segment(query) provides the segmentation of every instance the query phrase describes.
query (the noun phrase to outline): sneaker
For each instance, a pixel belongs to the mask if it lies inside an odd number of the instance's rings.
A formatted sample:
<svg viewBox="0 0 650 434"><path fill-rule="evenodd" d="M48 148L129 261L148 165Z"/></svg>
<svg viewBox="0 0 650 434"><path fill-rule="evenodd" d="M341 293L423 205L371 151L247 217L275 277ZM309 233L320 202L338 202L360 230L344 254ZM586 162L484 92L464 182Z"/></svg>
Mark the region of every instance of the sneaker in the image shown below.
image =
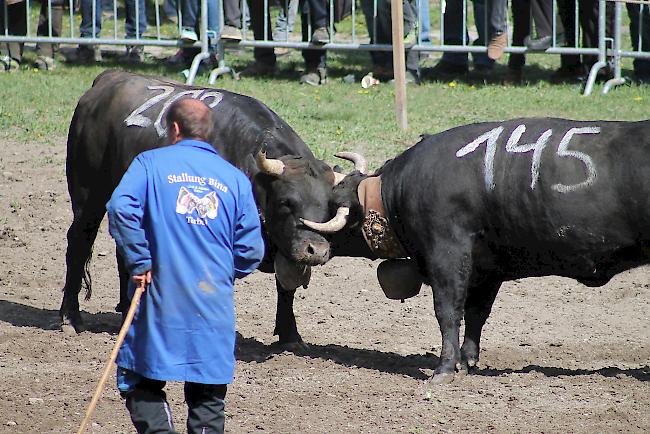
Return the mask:
<svg viewBox="0 0 650 434"><path fill-rule="evenodd" d="M102 56L100 48L98 46L90 45L80 45L75 51L68 59L69 62L74 63L86 64L91 63L97 63L102 61Z"/></svg>
<svg viewBox="0 0 650 434"><path fill-rule="evenodd" d="M198 36L194 29L189 27L183 27L181 30L180 35L180 39L184 42L189 43L193 43L198 41Z"/></svg>
<svg viewBox="0 0 650 434"><path fill-rule="evenodd" d="M326 44L330 42L330 36L327 28L323 27L319 27L314 31L311 38L311 42L314 44Z"/></svg>
<svg viewBox="0 0 650 434"><path fill-rule="evenodd" d="M134 46L127 46L126 51L126 55L122 56L120 60L126 63L142 63L144 60L144 47L140 45L136 45Z"/></svg>
<svg viewBox="0 0 650 434"><path fill-rule="evenodd" d="M47 56L43 56L41 55L35 60L34 65L36 68L42 71L50 71L54 70L56 66L54 58Z"/></svg>
<svg viewBox="0 0 650 434"><path fill-rule="evenodd" d="M240 29L237 28L233 26L225 25L222 30L221 33L221 39L228 40L237 41L241 41L242 37Z"/></svg>
<svg viewBox="0 0 650 434"><path fill-rule="evenodd" d="M275 74L276 70L275 65L268 64L255 61L238 74L242 77L250 77L271 76Z"/></svg>
<svg viewBox="0 0 650 434"><path fill-rule="evenodd" d="M506 33L502 32L494 35L490 41L488 45L488 49L487 53L489 58L493 60L498 60L503 56L505 48L507 44L507 37Z"/></svg>
<svg viewBox="0 0 650 434"><path fill-rule="evenodd" d="M300 84L306 84L314 86L319 86L326 83L327 79L327 74L325 68L318 68L314 69L309 69L301 76L299 80Z"/></svg>
<svg viewBox="0 0 650 434"><path fill-rule="evenodd" d="M186 58L185 53L183 49L179 49L173 56L166 58L165 62L168 66L177 67L183 67L181 68L189 67L188 59Z"/></svg>
<svg viewBox="0 0 650 434"><path fill-rule="evenodd" d="M552 36L545 36L540 38L534 39L529 36L526 36L523 41L528 50L533 51L544 51L552 46Z"/></svg>
<svg viewBox="0 0 650 434"><path fill-rule="evenodd" d="M19 62L12 58L8 56L3 56L5 57L0 57L0 73L5 72L13 72L19 70L20 64Z"/></svg>

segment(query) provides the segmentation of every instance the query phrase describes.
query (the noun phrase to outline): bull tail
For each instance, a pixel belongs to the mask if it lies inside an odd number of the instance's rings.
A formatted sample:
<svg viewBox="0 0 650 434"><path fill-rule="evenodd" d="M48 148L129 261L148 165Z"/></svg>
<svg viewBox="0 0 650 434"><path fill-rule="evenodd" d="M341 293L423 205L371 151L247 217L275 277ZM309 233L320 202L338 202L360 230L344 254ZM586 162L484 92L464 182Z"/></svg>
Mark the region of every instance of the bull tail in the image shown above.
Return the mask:
<svg viewBox="0 0 650 434"><path fill-rule="evenodd" d="M90 300L92 293L92 278L90 268L92 258L93 248L91 247L89 256L86 260L84 265L84 269L82 279L82 285L85 290L85 294L84 298L86 301Z"/></svg>

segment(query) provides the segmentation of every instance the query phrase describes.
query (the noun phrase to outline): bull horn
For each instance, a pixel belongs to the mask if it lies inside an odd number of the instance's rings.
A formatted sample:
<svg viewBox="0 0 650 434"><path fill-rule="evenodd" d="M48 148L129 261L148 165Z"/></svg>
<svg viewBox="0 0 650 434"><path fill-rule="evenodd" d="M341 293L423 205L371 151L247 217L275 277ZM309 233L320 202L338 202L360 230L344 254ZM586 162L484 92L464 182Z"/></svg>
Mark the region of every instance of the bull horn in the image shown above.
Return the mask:
<svg viewBox="0 0 650 434"><path fill-rule="evenodd" d="M279 176L283 174L285 168L285 164L281 160L275 159L267 159L265 150L260 150L256 156L256 160L258 167L262 172L270 175Z"/></svg>
<svg viewBox="0 0 650 434"><path fill-rule="evenodd" d="M337 172L333 172L334 174L334 185L336 185L343 181L346 175Z"/></svg>
<svg viewBox="0 0 650 434"><path fill-rule="evenodd" d="M301 218L300 221L306 226L319 232L326 233L332 233L336 232L340 230L346 225L350 209L347 207L339 207L335 216L330 221L321 223L311 221Z"/></svg>
<svg viewBox="0 0 650 434"><path fill-rule="evenodd" d="M357 153L351 152L340 152L335 154L336 157L350 161L354 163L356 170L363 174L367 174L367 162L365 158L361 155Z"/></svg>

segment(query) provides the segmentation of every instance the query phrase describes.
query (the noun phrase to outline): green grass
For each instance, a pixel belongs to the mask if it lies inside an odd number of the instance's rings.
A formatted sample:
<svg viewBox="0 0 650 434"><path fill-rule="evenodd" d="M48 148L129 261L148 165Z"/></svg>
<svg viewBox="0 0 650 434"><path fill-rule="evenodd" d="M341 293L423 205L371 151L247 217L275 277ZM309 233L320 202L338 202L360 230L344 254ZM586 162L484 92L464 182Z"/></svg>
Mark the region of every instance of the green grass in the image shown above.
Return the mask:
<svg viewBox="0 0 650 434"><path fill-rule="evenodd" d="M403 133L395 124L392 85L384 84L365 91L357 84L344 84L340 78L349 73L355 73L358 79L370 69L367 53L332 53L330 57L330 83L319 88L298 85L297 80L302 63L298 52L280 58L281 75L274 79L248 79L237 81L221 77L216 86L255 97L266 103L290 124L318 156L333 162L332 153L344 149L360 151L367 155L375 166L416 142L421 133L436 133L454 126L481 121L533 116L550 116L583 119L635 120L648 118L650 111L650 86L621 86L604 96L598 93L603 86L597 85L593 96L582 97L578 86L549 84L547 80L553 68L557 66L557 56L530 56L529 66L526 71L527 85L519 87L467 82L428 82L421 86L408 88L409 131ZM29 143L40 142L64 148L67 129L78 98L89 88L95 76L108 66L67 66L61 63L55 72L43 73L26 66L26 61L20 72L0 75L0 143L3 138ZM181 79L179 73L151 62L133 69L141 72ZM239 70L253 59L249 51L242 54L230 53L227 59ZM207 85L207 75L203 74L197 80L197 85ZM505 67L496 70L495 82L503 76ZM27 53L27 60L33 59L33 53Z"/></svg>

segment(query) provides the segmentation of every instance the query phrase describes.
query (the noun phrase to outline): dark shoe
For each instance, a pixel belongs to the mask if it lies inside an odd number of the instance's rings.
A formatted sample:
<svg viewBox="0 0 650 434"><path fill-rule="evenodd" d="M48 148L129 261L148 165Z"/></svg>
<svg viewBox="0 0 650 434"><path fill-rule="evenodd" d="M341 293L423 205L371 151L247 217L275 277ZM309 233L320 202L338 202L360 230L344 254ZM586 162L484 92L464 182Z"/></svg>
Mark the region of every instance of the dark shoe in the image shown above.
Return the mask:
<svg viewBox="0 0 650 434"><path fill-rule="evenodd" d="M188 60L183 49L179 49L173 56L167 58L165 61L166 64L173 67L179 67L184 68L190 66L191 60Z"/></svg>
<svg viewBox="0 0 650 434"><path fill-rule="evenodd" d="M474 64L473 70L470 78L481 80L486 80L492 77L493 71L494 69L493 64Z"/></svg>
<svg viewBox="0 0 650 434"><path fill-rule="evenodd" d="M311 42L314 44L326 44L330 42L330 36L328 30L324 27L320 27L315 30L312 35Z"/></svg>
<svg viewBox="0 0 650 434"><path fill-rule="evenodd" d="M230 41L239 41L242 39L241 30L233 26L225 25L222 30L221 33L221 39L227 40Z"/></svg>
<svg viewBox="0 0 650 434"><path fill-rule="evenodd" d="M531 51L544 51L552 46L552 36L545 36L537 39L533 39L528 35L524 40L524 45Z"/></svg>
<svg viewBox="0 0 650 434"><path fill-rule="evenodd" d="M80 45L73 54L68 60L69 62L74 63L82 64L97 63L102 61L102 56L100 48L98 46L88 45Z"/></svg>
<svg viewBox="0 0 650 434"><path fill-rule="evenodd" d="M144 46L127 46L127 50L125 55L121 57L120 61L131 64L142 63L144 60Z"/></svg>
<svg viewBox="0 0 650 434"><path fill-rule="evenodd" d="M375 65L372 71L373 77L383 82L392 79L393 75L393 71L392 67L385 66Z"/></svg>
<svg viewBox="0 0 650 434"><path fill-rule="evenodd" d="M468 64L458 64L445 61L440 61L432 68L431 73L435 76L439 76L447 78L462 76L466 75L468 72Z"/></svg>
<svg viewBox="0 0 650 434"><path fill-rule="evenodd" d="M507 44L507 37L506 33L502 32L503 33L498 33L493 36L488 45L487 53L489 58L493 60L498 60L503 56L505 48Z"/></svg>
<svg viewBox="0 0 650 434"><path fill-rule="evenodd" d="M242 77L249 77L272 76L276 73L276 69L275 65L272 65L256 61L250 65L240 72L239 75Z"/></svg>
<svg viewBox="0 0 650 434"><path fill-rule="evenodd" d="M325 68L319 68L313 69L309 68L311 69L306 70L304 74L300 78L300 84L306 84L314 86L318 86L326 83L327 79L327 74Z"/></svg>

